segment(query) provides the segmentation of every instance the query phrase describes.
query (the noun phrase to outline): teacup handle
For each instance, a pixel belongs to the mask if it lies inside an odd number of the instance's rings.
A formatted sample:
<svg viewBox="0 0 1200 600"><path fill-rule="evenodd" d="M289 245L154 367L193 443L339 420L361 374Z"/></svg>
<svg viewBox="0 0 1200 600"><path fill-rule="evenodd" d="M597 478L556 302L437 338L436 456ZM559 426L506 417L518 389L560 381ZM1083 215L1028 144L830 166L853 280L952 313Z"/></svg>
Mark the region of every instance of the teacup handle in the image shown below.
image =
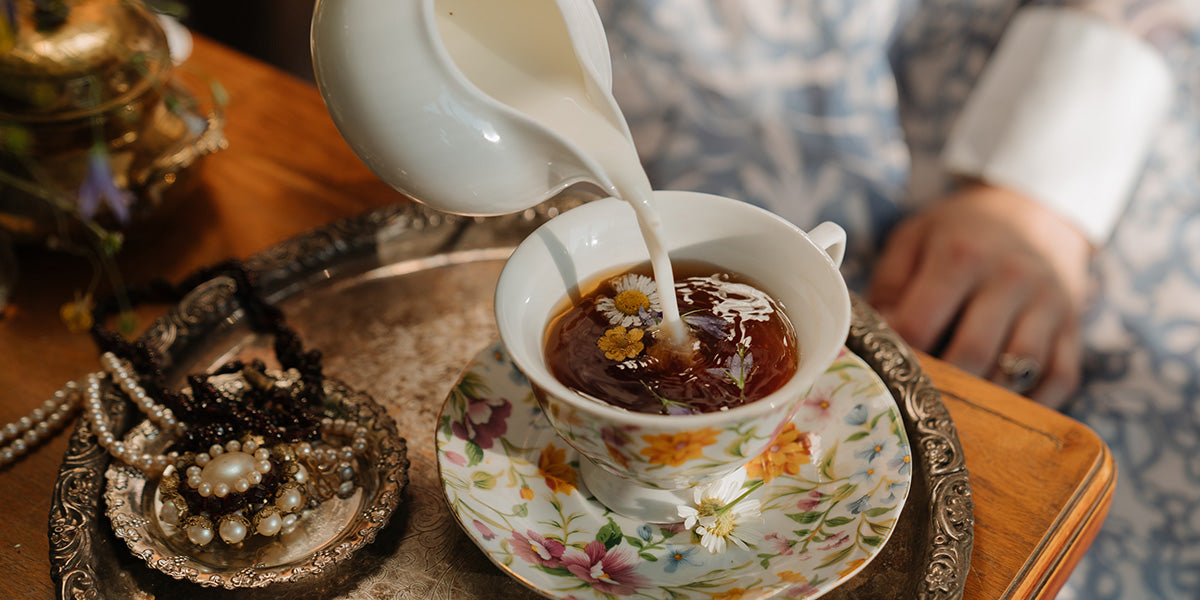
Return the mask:
<svg viewBox="0 0 1200 600"><path fill-rule="evenodd" d="M808 232L808 237L830 257L836 267L840 267L844 257L846 246L846 233L842 227L830 221L826 221L819 224Z"/></svg>

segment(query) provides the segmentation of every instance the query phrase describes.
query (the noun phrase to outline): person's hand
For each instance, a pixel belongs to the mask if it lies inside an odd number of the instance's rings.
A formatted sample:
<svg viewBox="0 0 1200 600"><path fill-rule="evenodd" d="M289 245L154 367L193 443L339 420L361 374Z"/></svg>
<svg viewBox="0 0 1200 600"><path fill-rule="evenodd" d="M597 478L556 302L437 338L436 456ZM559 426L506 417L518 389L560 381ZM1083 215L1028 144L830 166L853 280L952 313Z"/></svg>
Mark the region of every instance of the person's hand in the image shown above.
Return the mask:
<svg viewBox="0 0 1200 600"><path fill-rule="evenodd" d="M973 183L896 226L877 261L867 299L912 347L928 353L940 352L940 357L975 375L991 379L1052 407L1059 407L1078 386L1081 367L1081 343L1078 321L1085 301L1091 245L1081 231L1054 212L1031 199L1008 189ZM1026 369L1026 382L1014 380L1013 369Z"/></svg>

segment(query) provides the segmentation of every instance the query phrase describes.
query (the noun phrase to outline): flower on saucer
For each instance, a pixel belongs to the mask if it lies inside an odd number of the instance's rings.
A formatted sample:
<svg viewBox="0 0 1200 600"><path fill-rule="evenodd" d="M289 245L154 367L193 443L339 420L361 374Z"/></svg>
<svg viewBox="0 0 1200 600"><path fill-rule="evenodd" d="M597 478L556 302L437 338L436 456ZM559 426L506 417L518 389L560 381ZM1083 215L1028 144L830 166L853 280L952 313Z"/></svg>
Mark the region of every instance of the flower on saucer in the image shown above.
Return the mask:
<svg viewBox="0 0 1200 600"><path fill-rule="evenodd" d="M606 331L604 335L597 342L597 346L605 353L605 357L611 360L620 361L634 358L644 350L644 343L641 341L644 335L644 330L636 328L627 331L625 326L618 326Z"/></svg>
<svg viewBox="0 0 1200 600"><path fill-rule="evenodd" d="M756 459L747 464L748 476L753 479L760 478L767 482L785 473L793 476L799 474L801 465L808 464L811 460L811 443L809 435L796 429L794 423L788 423L772 444Z"/></svg>
<svg viewBox="0 0 1200 600"><path fill-rule="evenodd" d="M583 581L591 585L597 593L623 596L635 594L639 588L647 586L649 582L642 576L637 573L636 562L628 553L615 549L610 551L603 542L592 540L583 551L572 548L570 552L562 557L561 564Z"/></svg>
<svg viewBox="0 0 1200 600"><path fill-rule="evenodd" d="M907 446L901 446L892 460L887 463L887 466L894 469L901 475L908 474L911 468L911 454Z"/></svg>
<svg viewBox="0 0 1200 600"><path fill-rule="evenodd" d="M479 398L466 396L466 406L461 421L453 422L450 427L455 436L465 440L473 442L483 449L490 449L497 438L504 435L507 430L507 420L511 413L512 407L511 403L505 398Z"/></svg>
<svg viewBox="0 0 1200 600"><path fill-rule="evenodd" d="M538 472L543 478L545 483L553 493L571 494L576 488L576 471L565 460L566 453L564 449L560 449L551 444L540 453L538 461Z"/></svg>
<svg viewBox="0 0 1200 600"><path fill-rule="evenodd" d="M647 276L635 274L627 274L610 280L615 292L614 298L602 297L596 301L596 308L614 325L629 327L643 323L638 310L661 311L657 289L654 280Z"/></svg>
<svg viewBox="0 0 1200 600"><path fill-rule="evenodd" d="M546 538L532 530L527 530L526 535L514 531L511 545L515 554L527 562L549 568L554 568L558 566L566 548L564 544L556 540Z"/></svg>
<svg viewBox="0 0 1200 600"><path fill-rule="evenodd" d="M756 481L748 490L742 491L746 478L745 470L740 470L717 481L696 488L694 492L695 506L678 506L678 515L684 519L684 529L694 530L702 546L714 554L722 553L730 541L742 549L748 549L747 539L758 537L760 532L756 524L761 523L760 501L756 499L748 500L747 496L763 484L762 480Z"/></svg>
<svg viewBox="0 0 1200 600"><path fill-rule="evenodd" d="M674 573L681 565L685 564L691 566L699 566L703 565L691 556L698 550L694 547L686 547L671 545L666 546L667 554L662 558L665 562L664 567L664 571L668 573Z"/></svg>
<svg viewBox="0 0 1200 600"><path fill-rule="evenodd" d="M495 538L496 534L485 524L478 519L474 519L473 524L479 532L485 541L489 541Z"/></svg>

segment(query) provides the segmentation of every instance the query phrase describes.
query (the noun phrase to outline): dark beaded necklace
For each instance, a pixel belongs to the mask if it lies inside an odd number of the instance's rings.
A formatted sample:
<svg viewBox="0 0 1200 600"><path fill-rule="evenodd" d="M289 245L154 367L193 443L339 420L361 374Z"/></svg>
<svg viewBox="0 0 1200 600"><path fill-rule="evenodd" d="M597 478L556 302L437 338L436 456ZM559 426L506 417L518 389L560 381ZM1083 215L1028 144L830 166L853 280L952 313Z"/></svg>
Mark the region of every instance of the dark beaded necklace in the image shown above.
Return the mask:
<svg viewBox="0 0 1200 600"><path fill-rule="evenodd" d="M229 276L235 283L234 297L243 309L251 328L260 333L272 335L275 356L284 369L295 369L301 374L297 384L286 388L270 385L249 385L235 398L221 392L209 379L213 376L241 371L250 383L269 381L265 364L257 360L247 364L234 359L209 374L194 374L187 377L190 395L167 388L159 354L142 340L130 341L103 325L116 312L119 305L113 297L96 305L91 335L101 352L109 352L129 361L143 389L174 413L188 428L174 448L183 452L200 452L216 444L248 434L258 435L269 441L291 443L320 439L321 416L320 410L325 401L322 355L318 350L305 350L296 332L287 325L282 310L264 300L259 290L257 275L239 261L231 260L198 271L176 285L158 279L143 287L131 287L125 291L130 305L176 303L201 284L219 276Z"/></svg>

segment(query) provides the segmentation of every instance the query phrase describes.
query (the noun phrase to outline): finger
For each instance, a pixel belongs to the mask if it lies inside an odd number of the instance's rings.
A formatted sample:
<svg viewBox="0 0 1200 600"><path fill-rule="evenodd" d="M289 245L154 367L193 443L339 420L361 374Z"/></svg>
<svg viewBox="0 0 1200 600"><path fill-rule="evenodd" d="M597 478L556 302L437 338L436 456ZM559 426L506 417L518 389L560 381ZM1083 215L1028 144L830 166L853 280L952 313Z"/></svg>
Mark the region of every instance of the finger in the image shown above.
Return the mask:
<svg viewBox="0 0 1200 600"><path fill-rule="evenodd" d="M923 352L931 352L937 342L942 339L949 326L958 315L962 306L978 285L982 271L982 257L964 242L954 239L940 243L926 243L919 257L915 276L908 282L888 322L910 345Z"/></svg>
<svg viewBox="0 0 1200 600"><path fill-rule="evenodd" d="M1055 348L1062 331L1072 317L1066 298L1058 294L1051 293L1044 288L1033 297L1017 320L1003 352L1017 359L1026 358L1034 360L1041 367L1040 380L1034 383L1034 389L1041 385L1049 375L1055 355ZM1005 373L998 361L990 379L1000 385L1013 389L1011 375ZM1033 390L1013 390L1030 396Z"/></svg>
<svg viewBox="0 0 1200 600"><path fill-rule="evenodd" d="M1071 324L1062 328L1055 342L1049 365L1042 381L1030 396L1035 401L1051 408L1060 409L1077 389L1080 383L1082 364L1082 342L1076 325Z"/></svg>
<svg viewBox="0 0 1200 600"><path fill-rule="evenodd" d="M1030 295L1029 288L998 279L991 279L968 301L951 335L950 341L942 355L943 359L976 376L983 377L992 372L1002 351L1009 340L1019 316L1026 308Z"/></svg>
<svg viewBox="0 0 1200 600"><path fill-rule="evenodd" d="M868 291L868 302L887 316L887 312L894 307L908 282L912 278L923 242L924 221L909 220L902 223L895 228L889 237L876 263Z"/></svg>

